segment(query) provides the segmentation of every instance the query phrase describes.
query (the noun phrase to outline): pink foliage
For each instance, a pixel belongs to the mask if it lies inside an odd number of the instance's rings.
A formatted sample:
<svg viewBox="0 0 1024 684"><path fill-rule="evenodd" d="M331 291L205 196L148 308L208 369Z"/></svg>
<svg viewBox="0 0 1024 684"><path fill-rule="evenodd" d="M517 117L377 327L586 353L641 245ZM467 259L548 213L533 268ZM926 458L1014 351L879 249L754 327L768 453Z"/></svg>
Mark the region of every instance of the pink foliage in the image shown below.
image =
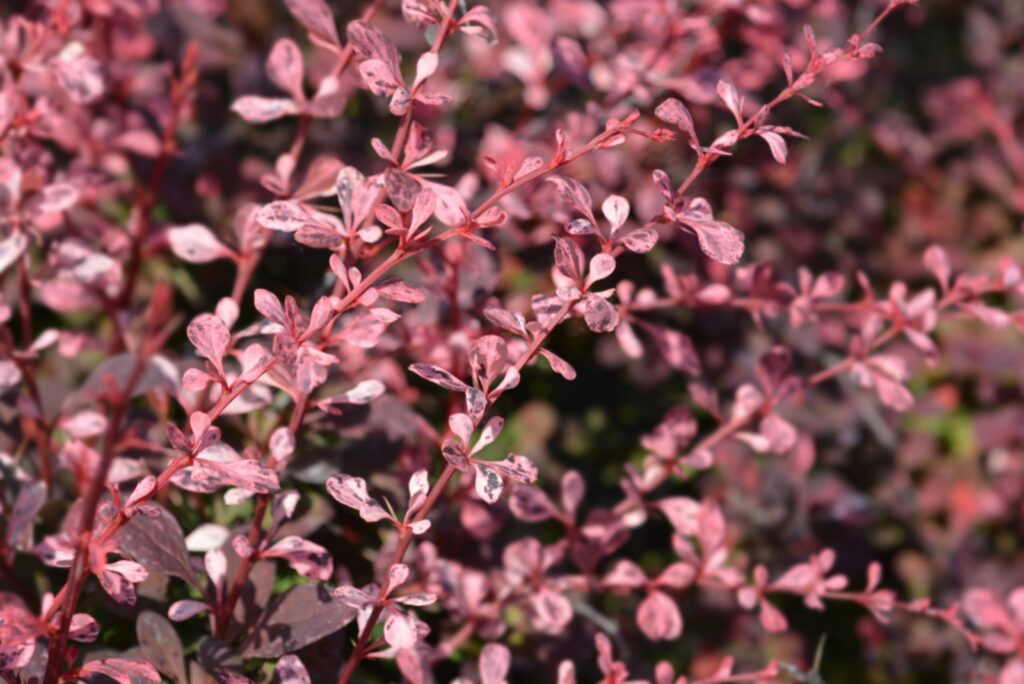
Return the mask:
<svg viewBox="0 0 1024 684"><path fill-rule="evenodd" d="M0 675L6 682L393 681L501 684L543 674L547 680L692 684L817 680L816 636L833 629L857 638L864 662L951 661L950 677L1005 684L1024 682L1024 587L1020 586L1024 469L1021 241L1024 162L1019 76L1020 24L970 9L970 59L979 71L880 112L872 79L895 78L877 40L915 51L900 35L930 16L912 0L879 1L868 26L842 3L619 0L367 0L363 3L228 3L221 0L34 1L4 12L0 30Z"/></svg>

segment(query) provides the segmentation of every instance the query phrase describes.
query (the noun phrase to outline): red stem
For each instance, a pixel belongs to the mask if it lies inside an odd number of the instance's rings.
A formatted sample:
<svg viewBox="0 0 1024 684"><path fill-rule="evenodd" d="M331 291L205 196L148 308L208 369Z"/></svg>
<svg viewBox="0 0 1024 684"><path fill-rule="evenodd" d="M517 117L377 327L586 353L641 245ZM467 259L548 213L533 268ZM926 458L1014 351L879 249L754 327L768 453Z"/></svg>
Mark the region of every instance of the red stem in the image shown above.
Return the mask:
<svg viewBox="0 0 1024 684"><path fill-rule="evenodd" d="M373 631L387 603L382 600L375 605L358 638L354 649L339 677L338 684L347 684L364 658L368 655L368 648ZM565 302L549 326L535 336L528 348L515 364L516 370L521 371L525 366L537 353L552 331L561 323L571 310L573 302ZM450 463L446 463L444 470L429 492L426 501L413 517L412 523L423 520L430 512L456 471L455 467ZM393 554L388 567L401 563L411 543L413 536L410 526L406 526L401 531L398 543ZM390 576L385 574L380 591L379 596L386 597L390 589ZM488 402L491 406L502 393L488 394Z"/></svg>

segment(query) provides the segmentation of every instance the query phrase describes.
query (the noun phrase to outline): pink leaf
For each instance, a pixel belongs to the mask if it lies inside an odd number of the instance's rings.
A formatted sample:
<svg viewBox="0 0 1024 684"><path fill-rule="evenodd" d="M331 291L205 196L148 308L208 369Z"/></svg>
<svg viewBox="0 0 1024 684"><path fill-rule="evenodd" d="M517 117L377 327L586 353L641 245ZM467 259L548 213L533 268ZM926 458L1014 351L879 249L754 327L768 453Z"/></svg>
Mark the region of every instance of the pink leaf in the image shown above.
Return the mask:
<svg viewBox="0 0 1024 684"><path fill-rule="evenodd" d="M413 203L410 225L410 232L416 232L422 225L426 223L435 212L437 203L437 195L432 189L424 189L417 194Z"/></svg>
<svg viewBox="0 0 1024 684"><path fill-rule="evenodd" d="M560 497L563 509L570 516L575 516L577 511L583 500L586 490L586 484L580 472L576 470L569 470L563 476L560 483Z"/></svg>
<svg viewBox="0 0 1024 684"><path fill-rule="evenodd" d="M619 242L630 251L636 253L646 253L652 250L656 244L658 239L658 233L652 229L646 228L642 228L633 230L618 238Z"/></svg>
<svg viewBox="0 0 1024 684"><path fill-rule="evenodd" d="M233 252L220 242L210 229L200 224L189 224L182 226L174 227L167 229L167 239L173 253L181 259L190 263L205 263L224 258L229 258L233 257Z"/></svg>
<svg viewBox="0 0 1024 684"><path fill-rule="evenodd" d="M477 492L482 499L488 503L492 504L496 502L500 496L504 484L501 477L496 470L486 465L478 463L474 465L476 470L474 485Z"/></svg>
<svg viewBox="0 0 1024 684"><path fill-rule="evenodd" d="M358 383L352 388L334 398L334 401L356 405L364 405L369 403L383 394L386 389L383 383L378 380L366 380Z"/></svg>
<svg viewBox="0 0 1024 684"><path fill-rule="evenodd" d="M132 493L123 505L123 509L127 515L141 502L149 497L156 490L156 478L150 475L141 479L134 489Z"/></svg>
<svg viewBox="0 0 1024 684"><path fill-rule="evenodd" d="M587 287L598 281L608 277L615 271L616 265L616 260L612 255L602 253L594 256L589 263L588 276L586 283Z"/></svg>
<svg viewBox="0 0 1024 684"><path fill-rule="evenodd" d="M601 580L602 586L620 590L634 590L643 587L647 582L647 576L635 562L621 558Z"/></svg>
<svg viewBox="0 0 1024 684"><path fill-rule="evenodd" d="M507 458L501 461L493 462L489 462L487 465L494 469L504 477L523 484L530 484L536 481L538 475L538 471L536 467L527 457L517 454L510 454Z"/></svg>
<svg viewBox="0 0 1024 684"><path fill-rule="evenodd" d="M925 265L934 275L940 284L944 292L948 290L952 270L950 264L947 252L941 246L935 245L931 245L925 251L923 259Z"/></svg>
<svg viewBox="0 0 1024 684"><path fill-rule="evenodd" d="M329 580L333 573L333 560L326 550L319 545L294 535L290 535L279 540L260 555L264 557L272 557L284 559L301 575L308 578L323 581Z"/></svg>
<svg viewBox="0 0 1024 684"><path fill-rule="evenodd" d="M880 374L875 374L874 379L875 389L882 403L886 406L896 411L901 412L910 410L914 405L914 398L910 391L900 383L892 380L885 376Z"/></svg>
<svg viewBox="0 0 1024 684"><path fill-rule="evenodd" d="M93 617L83 613L77 613L72 616L70 628L68 635L71 639L83 643L90 643L96 640L99 635L99 625Z"/></svg>
<svg viewBox="0 0 1024 684"><path fill-rule="evenodd" d="M506 310L494 307L484 309L484 316L493 324L507 331L525 338L529 336L525 326L525 318L519 313Z"/></svg>
<svg viewBox="0 0 1024 684"><path fill-rule="evenodd" d="M313 38L317 38L316 42L326 46L334 46L340 48L340 42L331 11L324 0L285 0L285 5L296 20L303 25Z"/></svg>
<svg viewBox="0 0 1024 684"><path fill-rule="evenodd" d="M102 68L98 60L85 53L85 49L81 42L68 42L61 51L53 66L58 81L71 99L80 104L88 104L94 102L104 94L104 82Z"/></svg>
<svg viewBox="0 0 1024 684"><path fill-rule="evenodd" d="M510 668L511 660L511 654L508 648L504 645L492 642L485 645L481 652L479 662L481 684L504 684Z"/></svg>
<svg viewBox="0 0 1024 684"><path fill-rule="evenodd" d="M766 599L760 602L759 621L764 629L769 632L776 633L785 632L788 628L788 622L783 613L776 608L771 602Z"/></svg>
<svg viewBox="0 0 1024 684"><path fill-rule="evenodd" d="M209 359L223 376L222 359L227 350L230 343L230 333L227 327L221 319L211 314L200 314L187 327L187 335L201 357Z"/></svg>
<svg viewBox="0 0 1024 684"><path fill-rule="evenodd" d="M674 98L669 98L661 103L655 110L655 115L664 122L675 125L688 135L691 143L694 147L699 147L699 141L691 114L682 102Z"/></svg>
<svg viewBox="0 0 1024 684"><path fill-rule="evenodd" d="M300 204L294 201L276 201L260 208L256 215L256 221L264 227L285 232L294 232L300 228L314 223L314 221Z"/></svg>
<svg viewBox="0 0 1024 684"><path fill-rule="evenodd" d="M340 503L344 505L359 511L361 518L367 522L375 522L389 517L389 515L376 500L368 495L365 479L344 474L337 474L329 478L326 485L329 494Z"/></svg>
<svg viewBox="0 0 1024 684"><path fill-rule="evenodd" d="M706 255L718 262L729 265L737 264L744 253L744 235L738 230L725 222L711 219L698 219L684 216L680 219L697 234L701 249Z"/></svg>
<svg viewBox="0 0 1024 684"><path fill-rule="evenodd" d="M399 54L396 48L389 38L381 31L365 21L357 20L348 24L346 31L347 36L357 55L362 60L368 60L373 59L381 61L394 72L398 73L399 59Z"/></svg>
<svg viewBox="0 0 1024 684"><path fill-rule="evenodd" d="M693 342L687 335L678 331L654 325L647 325L646 329L654 339L662 356L671 367L691 374L696 376L701 374L701 361Z"/></svg>
<svg viewBox="0 0 1024 684"><path fill-rule="evenodd" d="M646 637L651 640L673 640L679 638L683 630L683 620L677 605L670 596L660 591L652 591L637 609L637 624Z"/></svg>
<svg viewBox="0 0 1024 684"><path fill-rule="evenodd" d="M592 212L592 198L585 186L578 181L572 178L555 176L547 180L555 185L558 189L563 199L578 212L582 214L590 220L592 224L596 225L597 221Z"/></svg>
<svg viewBox="0 0 1024 684"><path fill-rule="evenodd" d="M129 606L135 605L136 600L136 592L133 585L147 579L148 573L141 565L132 561L120 561L107 564L96 574L105 592L118 603Z"/></svg>
<svg viewBox="0 0 1024 684"><path fill-rule="evenodd" d="M295 101L303 101L303 84L304 70L302 54L297 44L289 38L282 38L275 43L267 60L267 69L269 77L276 85L290 94Z"/></svg>
<svg viewBox="0 0 1024 684"><path fill-rule="evenodd" d="M395 280L377 286L378 294L383 298L398 302L416 304L425 300L426 296L421 290L404 281L399 280Z"/></svg>
<svg viewBox="0 0 1024 684"><path fill-rule="evenodd" d="M508 503L511 511L515 517L525 522L534 523L549 519L558 512L550 499L543 491L536 487L517 487L510 496Z"/></svg>
<svg viewBox="0 0 1024 684"><path fill-rule="evenodd" d="M445 440L442 444L441 451L443 458L461 472L467 472L469 468L468 456L463 448L453 440Z"/></svg>
<svg viewBox="0 0 1024 684"><path fill-rule="evenodd" d="M438 57L437 52L429 51L422 54L417 61L416 71L414 77L413 88L416 88L437 71L438 63Z"/></svg>
<svg viewBox="0 0 1024 684"><path fill-rule="evenodd" d="M22 232L15 232L0 242L0 275L11 265L18 260L27 249L29 245L29 241L27 235Z"/></svg>
<svg viewBox="0 0 1024 684"><path fill-rule="evenodd" d="M156 669L149 663L121 658L105 658L87 662L78 669L78 677L84 679L97 675L110 678L119 684L160 684L161 680L160 676Z"/></svg>
<svg viewBox="0 0 1024 684"><path fill-rule="evenodd" d="M480 37L492 45L496 43L498 39L495 21L490 9L482 5L476 5L463 15L458 24L459 30L465 34Z"/></svg>
<svg viewBox="0 0 1024 684"><path fill-rule="evenodd" d="M572 620L573 612L572 605L566 597L556 593L547 588L543 588L538 592L532 594L529 600L529 604L531 611L531 622L536 629L547 634L560 634Z"/></svg>
<svg viewBox="0 0 1024 684"><path fill-rule="evenodd" d="M465 391L470 388L463 382L447 371L439 367L428 364L420 363L416 363L409 366L409 370L424 379L452 391Z"/></svg>
<svg viewBox="0 0 1024 684"><path fill-rule="evenodd" d="M390 611L384 625L384 639L392 647L399 650L414 647L418 640L416 622L414 618L406 614L395 611Z"/></svg>
<svg viewBox="0 0 1024 684"><path fill-rule="evenodd" d="M657 502L657 506L667 518L677 533L684 536L694 536L697 532L700 513L700 504L692 498L679 496L662 499Z"/></svg>
<svg viewBox="0 0 1024 684"><path fill-rule="evenodd" d="M601 333L613 331L619 323L620 317L615 307L602 297L588 293L584 299L584 317L588 326L592 331Z"/></svg>
<svg viewBox="0 0 1024 684"><path fill-rule="evenodd" d="M757 129L756 134L766 141L776 162L782 164L786 163L788 155L788 149L787 144L784 139L780 134L770 131L762 129Z"/></svg>
<svg viewBox="0 0 1024 684"><path fill-rule="evenodd" d="M566 36L557 36L553 42L551 51L555 62L555 68L573 85L583 90L589 90L591 86L590 82L589 63L581 45L576 41Z"/></svg>
<svg viewBox="0 0 1024 684"><path fill-rule="evenodd" d="M435 193L435 214L445 224L451 226L459 226L466 222L470 214L462 195L454 188L439 184L431 184L430 188Z"/></svg>
<svg viewBox="0 0 1024 684"><path fill-rule="evenodd" d="M570 239L555 237L555 248L554 253L556 266L561 273L576 283L582 282L585 268L585 259L582 251L576 243Z"/></svg>
<svg viewBox="0 0 1024 684"><path fill-rule="evenodd" d="M278 491L280 487L277 474L265 466L253 460L245 459L227 462L214 461L206 459L198 458L194 461L204 469L212 470L226 483L244 490L260 494L268 494Z"/></svg>
<svg viewBox="0 0 1024 684"><path fill-rule="evenodd" d="M291 430L285 425L274 430L269 439L268 446L271 455L277 462L283 462L294 452L296 443L295 437Z"/></svg>
<svg viewBox="0 0 1024 684"><path fill-rule="evenodd" d="M409 499L408 514L410 515L421 508L425 502L430 489L428 473L426 469L419 469L410 478L408 485L409 491Z"/></svg>
<svg viewBox="0 0 1024 684"><path fill-rule="evenodd" d="M265 317L271 321L283 325L287 324L284 309L278 297L269 291L261 288L257 288L254 293L254 304L256 309Z"/></svg>
<svg viewBox="0 0 1024 684"><path fill-rule="evenodd" d="M658 575L655 580L655 584L660 587L666 587L674 589L684 589L692 584L697 575L697 569L685 562L675 562L670 565Z"/></svg>
<svg viewBox="0 0 1024 684"><path fill-rule="evenodd" d="M307 670L299 658L295 655L287 655L282 657L278 660L275 668L280 684L311 684L310 676Z"/></svg>
<svg viewBox="0 0 1024 684"><path fill-rule="evenodd" d="M44 187L41 191L39 203L37 207L40 212L49 213L53 213L65 211L73 206L78 202L79 196L78 190L72 185L68 183L55 183Z"/></svg>
<svg viewBox="0 0 1024 684"><path fill-rule="evenodd" d="M404 84L385 62L375 59L370 59L359 64L359 71L368 89L375 95L382 97L390 97L400 89L408 105L408 94L404 88Z"/></svg>
<svg viewBox="0 0 1024 684"><path fill-rule="evenodd" d="M258 96L242 96L233 102L231 109L247 121L251 123L265 123L285 117L298 114L298 109L294 101L288 98L273 98Z"/></svg>
<svg viewBox="0 0 1024 684"><path fill-rule="evenodd" d="M716 89L718 94L734 117L738 125L743 123L742 108L742 101L734 85L724 80L720 80L717 85Z"/></svg>
<svg viewBox="0 0 1024 684"><path fill-rule="evenodd" d="M553 370L567 380L571 381L575 379L577 375L575 369L568 362L549 350L542 348L538 352L547 359Z"/></svg>
<svg viewBox="0 0 1024 684"><path fill-rule="evenodd" d="M579 236L595 234L598 232L595 227L589 220L582 218L576 218L565 225L565 231L571 235Z"/></svg>
<svg viewBox="0 0 1024 684"><path fill-rule="evenodd" d="M613 234L624 224L628 217L630 210L629 202L623 197L618 195L610 195L602 204L602 212L611 225Z"/></svg>
<svg viewBox="0 0 1024 684"><path fill-rule="evenodd" d="M760 422L760 432L769 440L769 448L773 453L780 454L788 452L796 443L798 435L796 429L791 424L776 413L771 413Z"/></svg>

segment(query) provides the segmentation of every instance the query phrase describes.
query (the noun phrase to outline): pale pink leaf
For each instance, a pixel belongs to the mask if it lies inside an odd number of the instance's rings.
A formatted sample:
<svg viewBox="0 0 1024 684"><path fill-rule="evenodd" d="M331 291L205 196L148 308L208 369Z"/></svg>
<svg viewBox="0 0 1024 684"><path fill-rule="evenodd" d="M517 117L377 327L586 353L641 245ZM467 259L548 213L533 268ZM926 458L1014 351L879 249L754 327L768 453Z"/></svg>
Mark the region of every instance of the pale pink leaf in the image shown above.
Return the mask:
<svg viewBox="0 0 1024 684"><path fill-rule="evenodd" d="M277 474L265 466L253 460L245 459L227 462L214 461L206 459L197 458L195 463L200 464L202 468L214 471L221 480L230 485L259 494L269 494L279 490L280 486Z"/></svg>
<svg viewBox="0 0 1024 684"><path fill-rule="evenodd" d="M742 101L735 86L731 83L724 80L720 80L717 85L716 89L718 95L723 101L736 120L739 125L743 120L742 111Z"/></svg>
<svg viewBox="0 0 1024 684"><path fill-rule="evenodd" d="M254 305L258 312L271 321L285 326L286 320L284 309L278 297L269 291L261 288L257 288L254 293Z"/></svg>
<svg viewBox="0 0 1024 684"><path fill-rule="evenodd" d="M376 500L368 495L365 479L344 474L337 474L329 478L326 485L329 494L336 500L344 505L359 511L361 518L368 522L374 522L390 517Z"/></svg>
<svg viewBox="0 0 1024 684"><path fill-rule="evenodd" d="M209 360L223 374L222 359L227 350L230 343L230 333L227 327L219 317L211 314L199 314L188 326L186 331L189 339L196 348L198 355Z"/></svg>
<svg viewBox="0 0 1024 684"><path fill-rule="evenodd" d="M646 253L652 250L656 244L658 239L658 233L651 228L639 228L619 237L618 240L628 250L635 253Z"/></svg>
<svg viewBox="0 0 1024 684"><path fill-rule="evenodd" d="M273 202L260 208L256 215L256 221L261 225L267 228L287 232L293 232L307 225L314 223L313 219L299 203L294 201L283 200Z"/></svg>
<svg viewBox="0 0 1024 684"><path fill-rule="evenodd" d="M234 252L221 243L209 228L201 224L189 224L169 228L166 234L171 251L181 259L190 263L205 263L224 258L231 258Z"/></svg>
<svg viewBox="0 0 1024 684"><path fill-rule="evenodd" d="M278 661L275 668L280 684L311 684L311 679L307 670L297 655L292 654L281 657Z"/></svg>
<svg viewBox="0 0 1024 684"><path fill-rule="evenodd" d="M931 245L925 250L923 259L926 267L931 271L938 281L943 291L948 290L952 271L948 255L945 249L938 245Z"/></svg>
<svg viewBox="0 0 1024 684"><path fill-rule="evenodd" d="M93 617L84 613L77 613L72 616L70 628L68 635L72 640L82 643L90 643L96 640L99 635L99 625Z"/></svg>
<svg viewBox="0 0 1024 684"><path fill-rule="evenodd" d="M46 186L41 190L39 202L37 208L40 212L49 213L53 213L65 211L75 205L78 201L79 197L78 189L69 183L55 183Z"/></svg>
<svg viewBox="0 0 1024 684"><path fill-rule="evenodd" d="M118 684L160 684L161 680L160 676L156 669L149 663L121 658L106 658L88 661L78 669L78 678L89 681L95 675L109 678Z"/></svg>
<svg viewBox="0 0 1024 684"><path fill-rule="evenodd" d="M457 378L448 371L434 365L421 363L416 363L409 366L409 370L424 379L452 391L458 391L462 392L468 390L469 386Z"/></svg>
<svg viewBox="0 0 1024 684"><path fill-rule="evenodd" d="M0 242L0 275L11 265L16 262L27 249L29 245L29 240L27 234L23 232L15 232Z"/></svg>
<svg viewBox="0 0 1024 684"><path fill-rule="evenodd" d="M701 249L707 256L721 263L728 265L733 265L739 262L744 252L744 234L726 222L715 220L700 220L683 218L683 220L697 235Z"/></svg>
<svg viewBox="0 0 1024 684"><path fill-rule="evenodd" d="M297 573L305 577L322 581L326 581L330 579L333 573L333 561L326 549L319 545L294 535L290 535L279 540L261 554L265 557L280 558L287 561Z"/></svg>
<svg viewBox="0 0 1024 684"><path fill-rule="evenodd" d="M591 260L589 266L587 282L588 287L593 283L608 277L615 271L616 265L616 259L610 254L601 253L594 256Z"/></svg>
<svg viewBox="0 0 1024 684"><path fill-rule="evenodd" d="M418 640L417 629L415 619L408 615L397 611L390 611L384 625L384 637L386 642L395 649L405 649L414 647Z"/></svg>
<svg viewBox="0 0 1024 684"><path fill-rule="evenodd" d="M340 42L332 13L330 9L324 0L285 0L285 4L294 18L306 28L312 37L316 37L321 44L340 47Z"/></svg>
<svg viewBox="0 0 1024 684"><path fill-rule="evenodd" d="M492 45L496 43L498 38L494 17L489 8L482 5L476 5L463 15L458 24L459 30L465 34L480 37Z"/></svg>
<svg viewBox="0 0 1024 684"><path fill-rule="evenodd" d="M781 164L787 163L788 151L787 143L781 135L775 132L760 129L756 132L759 137L765 140L769 147L772 155L775 161Z"/></svg>
<svg viewBox="0 0 1024 684"><path fill-rule="evenodd" d="M577 374L572 365L554 353L547 349L541 348L538 352L547 359L553 370L567 380L571 381L576 379Z"/></svg>
<svg viewBox="0 0 1024 684"><path fill-rule="evenodd" d="M597 295L587 294L584 300L584 317L588 326L592 331L601 333L613 331L621 320L616 308L603 298Z"/></svg>
<svg viewBox="0 0 1024 684"><path fill-rule="evenodd" d="M583 90L589 90L591 86L588 60L582 46L576 41L566 36L559 36L553 41L551 51L554 58L555 68L573 85Z"/></svg>
<svg viewBox="0 0 1024 684"><path fill-rule="evenodd" d="M572 178L555 176L547 180L554 184L558 189L563 199L568 203L577 211L589 219L595 226L597 222L592 211L592 198L589 192L583 184Z"/></svg>
<svg viewBox="0 0 1024 684"><path fill-rule="evenodd" d="M383 298L398 302L416 304L425 300L426 296L424 292L416 287L404 281L399 280L395 280L377 286L378 294Z"/></svg>
<svg viewBox="0 0 1024 684"><path fill-rule="evenodd" d="M282 38L275 43L267 60L267 71L270 78L276 85L290 94L294 100L299 101L303 99L302 85L303 87L304 68L301 50L295 42L288 38Z"/></svg>
<svg viewBox="0 0 1024 684"><path fill-rule="evenodd" d="M510 453L507 458L501 461L489 462L488 465L499 473L505 478L524 484L530 484L536 481L538 475L538 471L536 467L527 457L518 454Z"/></svg>
<svg viewBox="0 0 1024 684"><path fill-rule="evenodd" d="M418 60L413 84L413 88L416 88L437 71L438 63L438 53L431 51L422 54Z"/></svg>
<svg viewBox="0 0 1024 684"><path fill-rule="evenodd" d="M564 238L554 237L555 247L554 253L556 266L561 273L574 282L578 283L583 280L585 259L582 251L576 243L572 240Z"/></svg>
<svg viewBox="0 0 1024 684"><path fill-rule="evenodd" d="M647 576L637 564L631 560L619 559L612 568L601 580L601 585L612 589L625 590L634 590L643 587L647 582Z"/></svg>
<svg viewBox="0 0 1024 684"><path fill-rule="evenodd" d="M476 471L474 484L477 492L482 499L488 503L494 504L499 498L503 488L503 482L501 477L497 471L483 464L475 464Z"/></svg>
<svg viewBox="0 0 1024 684"><path fill-rule="evenodd" d="M692 117L685 105L677 99L673 98L669 98L661 103L655 110L655 115L664 122L675 125L687 134L693 146L699 146L699 142Z"/></svg>
<svg viewBox="0 0 1024 684"><path fill-rule="evenodd" d="M683 632L683 619L676 603L670 596L660 591L652 591L637 609L637 624L646 637L651 640L676 640Z"/></svg>
<svg viewBox="0 0 1024 684"><path fill-rule="evenodd" d="M288 116L298 115L298 109L294 101L289 98L275 98L247 95L239 98L233 102L231 109L248 122L258 124L265 123Z"/></svg>
<svg viewBox="0 0 1024 684"><path fill-rule="evenodd" d="M511 660L511 654L508 648L501 644L492 642L485 645L481 652L479 663L481 684L504 684L510 668Z"/></svg>
<svg viewBox="0 0 1024 684"><path fill-rule="evenodd" d="M602 211L605 217L609 222L612 228L612 233L618 230L625 222L628 217L630 210L629 202L623 197L618 195L610 195L602 204Z"/></svg>

